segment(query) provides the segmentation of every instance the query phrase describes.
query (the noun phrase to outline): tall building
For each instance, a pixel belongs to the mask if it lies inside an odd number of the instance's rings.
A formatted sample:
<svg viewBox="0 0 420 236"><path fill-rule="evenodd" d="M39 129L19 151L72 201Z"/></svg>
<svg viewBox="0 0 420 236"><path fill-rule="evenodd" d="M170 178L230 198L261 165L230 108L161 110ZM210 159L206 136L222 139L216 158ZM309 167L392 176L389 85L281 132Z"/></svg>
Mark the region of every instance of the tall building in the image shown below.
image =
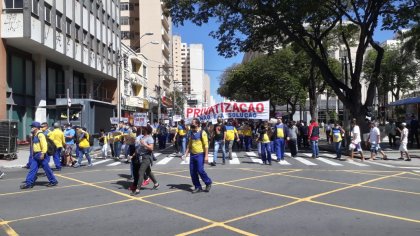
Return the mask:
<svg viewBox="0 0 420 236"><path fill-rule="evenodd" d="M140 34L139 1L129 0L120 0L120 4L121 16L120 20L121 30L121 42L125 45L129 47L136 52L139 52L140 44Z"/></svg>
<svg viewBox="0 0 420 236"><path fill-rule="evenodd" d="M109 118L115 115L116 111L115 106L117 90L118 58L120 51L119 6L117 1L42 0L25 1L21 0L2 1L1 29L0 64L4 66L0 73L0 90L1 97L0 110L1 118L18 120L18 140L25 140L30 133L29 125L34 120L51 123L57 121L66 122L68 118L74 124L84 126L91 132L98 132L100 128L109 127ZM69 116L67 110L70 101Z"/></svg>
<svg viewBox="0 0 420 236"><path fill-rule="evenodd" d="M173 103L168 99L162 99L162 97L167 97L171 90L173 85L172 78L173 71L172 56L172 24L171 19L164 14L167 9L162 1L154 0L140 0L139 3L139 33L140 37L138 51L145 55L148 60L149 67L148 74L148 89L147 93L152 106L151 112L155 115L159 113L157 111L158 99L162 101L162 107L170 107ZM144 35L149 35L146 37L141 38ZM155 119L156 115L152 118ZM163 114L167 112L162 112Z"/></svg>

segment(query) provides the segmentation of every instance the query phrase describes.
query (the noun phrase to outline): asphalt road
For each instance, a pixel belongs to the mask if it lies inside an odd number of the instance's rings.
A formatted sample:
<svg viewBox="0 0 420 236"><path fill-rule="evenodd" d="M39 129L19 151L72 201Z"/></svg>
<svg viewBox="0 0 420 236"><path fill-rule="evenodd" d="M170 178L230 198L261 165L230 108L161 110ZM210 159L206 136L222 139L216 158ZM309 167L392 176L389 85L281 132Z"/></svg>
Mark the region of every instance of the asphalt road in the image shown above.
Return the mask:
<svg viewBox="0 0 420 236"><path fill-rule="evenodd" d="M129 165L119 161L109 160L96 160L95 167L66 168L56 174L60 184L52 188L46 188L47 180L41 170L35 188L21 191L18 187L25 178L27 170L23 169L9 170L5 179L0 180L0 235L200 235L382 235L420 235L420 174L417 167L404 168L405 162L399 162L395 160L397 156L391 157L394 161L356 162L356 164L332 159L324 152L322 156L327 162L308 158L304 153L300 158L316 165L311 165L306 162L286 157L287 165L281 165L275 161L271 166L259 164L252 153L237 152L233 157L239 160L222 166L220 158L216 167L206 166L206 170L214 182L210 193L191 194L192 185L189 175L188 165L174 155L170 149L161 153L153 168L161 187L157 190L151 190L152 183L141 191L140 195L131 197L127 189L130 184L130 176Z"/></svg>

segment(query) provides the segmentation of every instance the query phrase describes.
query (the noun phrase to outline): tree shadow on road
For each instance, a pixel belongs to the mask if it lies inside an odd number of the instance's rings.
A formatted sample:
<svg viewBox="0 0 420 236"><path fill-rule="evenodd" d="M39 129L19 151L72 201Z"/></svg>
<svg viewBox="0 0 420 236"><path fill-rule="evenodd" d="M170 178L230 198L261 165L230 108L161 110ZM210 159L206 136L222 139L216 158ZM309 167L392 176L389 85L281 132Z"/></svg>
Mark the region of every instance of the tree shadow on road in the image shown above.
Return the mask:
<svg viewBox="0 0 420 236"><path fill-rule="evenodd" d="M167 186L171 189L177 189L189 192L193 191L192 190L192 188L193 186L189 184L168 184Z"/></svg>

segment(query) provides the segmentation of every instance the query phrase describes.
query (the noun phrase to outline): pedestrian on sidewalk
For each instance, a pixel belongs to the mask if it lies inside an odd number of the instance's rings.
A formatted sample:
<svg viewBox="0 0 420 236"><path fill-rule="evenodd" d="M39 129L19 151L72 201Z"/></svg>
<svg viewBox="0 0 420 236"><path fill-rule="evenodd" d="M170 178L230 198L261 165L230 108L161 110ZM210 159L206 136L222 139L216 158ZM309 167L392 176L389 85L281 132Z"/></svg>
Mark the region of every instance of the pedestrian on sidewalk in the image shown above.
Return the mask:
<svg viewBox="0 0 420 236"><path fill-rule="evenodd" d="M341 152L342 138L345 133L344 129L340 126L339 121L335 121L334 123L334 127L331 130L329 135L333 138L332 139L334 146L336 154L335 160L336 159L341 159Z"/></svg>
<svg viewBox="0 0 420 236"><path fill-rule="evenodd" d="M200 129L200 123L199 119L195 118L192 121L190 128L191 128L191 136L189 140L185 154L186 157L190 151L191 152L190 159L190 173L194 188L192 191L193 194L198 193L203 191L199 178L199 175L206 186L204 192L209 192L212 185L212 181L207 174L204 169L204 163L208 163L208 139L207 134Z"/></svg>
<svg viewBox="0 0 420 236"><path fill-rule="evenodd" d="M350 158L353 162L354 152L354 151L358 152L360 154L362 162L363 161L364 161L363 151L361 145L361 134L360 127L357 125L356 120L357 119L353 118L351 124L352 128L351 133L351 144L349 145L350 157Z"/></svg>
<svg viewBox="0 0 420 236"><path fill-rule="evenodd" d="M308 138L308 131L309 133L307 123L305 121L301 120L301 125L299 129L299 131L301 138L303 147L305 148L309 147Z"/></svg>
<svg viewBox="0 0 420 236"><path fill-rule="evenodd" d="M32 140L32 155L33 159L31 162L31 166L26 178L25 183L20 186L21 189L25 189L32 188L37 178L37 173L40 166L44 169L46 175L49 181L49 183L45 186L49 187L56 186L58 182L53 173L49 165L50 157L46 154L48 148L45 134L41 130L41 123L34 121L31 125L31 132L33 137Z"/></svg>
<svg viewBox="0 0 420 236"><path fill-rule="evenodd" d="M318 158L319 154L319 148L318 143L320 131L320 128L318 124L315 119L312 119L308 128L308 139L311 143L312 151L312 158Z"/></svg>
<svg viewBox="0 0 420 236"><path fill-rule="evenodd" d="M387 124L386 123L385 130L386 134L388 135L389 145L391 148L396 147L396 132L397 128L394 121L391 118Z"/></svg>
<svg viewBox="0 0 420 236"><path fill-rule="evenodd" d="M378 127L376 127L376 125L374 121L373 121L371 122L370 123L370 129L371 129L369 134L368 141L370 145L370 147L371 155L370 160L375 160L375 158L378 152L382 155L382 159L385 160L387 160L387 156L383 151L380 146L380 131Z"/></svg>
<svg viewBox="0 0 420 236"><path fill-rule="evenodd" d="M406 127L406 123L401 123L401 129L397 128L400 133L401 133L400 144L399 150L401 154L401 157L398 159L404 160L404 156L405 153L407 159L405 159L407 161L411 161L411 159L407 148L409 131Z"/></svg>

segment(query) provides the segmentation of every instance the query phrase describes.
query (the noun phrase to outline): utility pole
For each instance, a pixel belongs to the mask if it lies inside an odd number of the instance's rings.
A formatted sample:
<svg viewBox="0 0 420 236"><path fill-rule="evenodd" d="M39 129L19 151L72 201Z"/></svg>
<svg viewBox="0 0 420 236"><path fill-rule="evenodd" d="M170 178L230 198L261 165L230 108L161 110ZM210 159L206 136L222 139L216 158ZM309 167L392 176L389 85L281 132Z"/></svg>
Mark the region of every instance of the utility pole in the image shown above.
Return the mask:
<svg viewBox="0 0 420 236"><path fill-rule="evenodd" d="M161 77L161 70L162 66L160 64L158 67L158 87L157 91L158 99L158 122L160 122L161 116L161 87L160 83Z"/></svg>

